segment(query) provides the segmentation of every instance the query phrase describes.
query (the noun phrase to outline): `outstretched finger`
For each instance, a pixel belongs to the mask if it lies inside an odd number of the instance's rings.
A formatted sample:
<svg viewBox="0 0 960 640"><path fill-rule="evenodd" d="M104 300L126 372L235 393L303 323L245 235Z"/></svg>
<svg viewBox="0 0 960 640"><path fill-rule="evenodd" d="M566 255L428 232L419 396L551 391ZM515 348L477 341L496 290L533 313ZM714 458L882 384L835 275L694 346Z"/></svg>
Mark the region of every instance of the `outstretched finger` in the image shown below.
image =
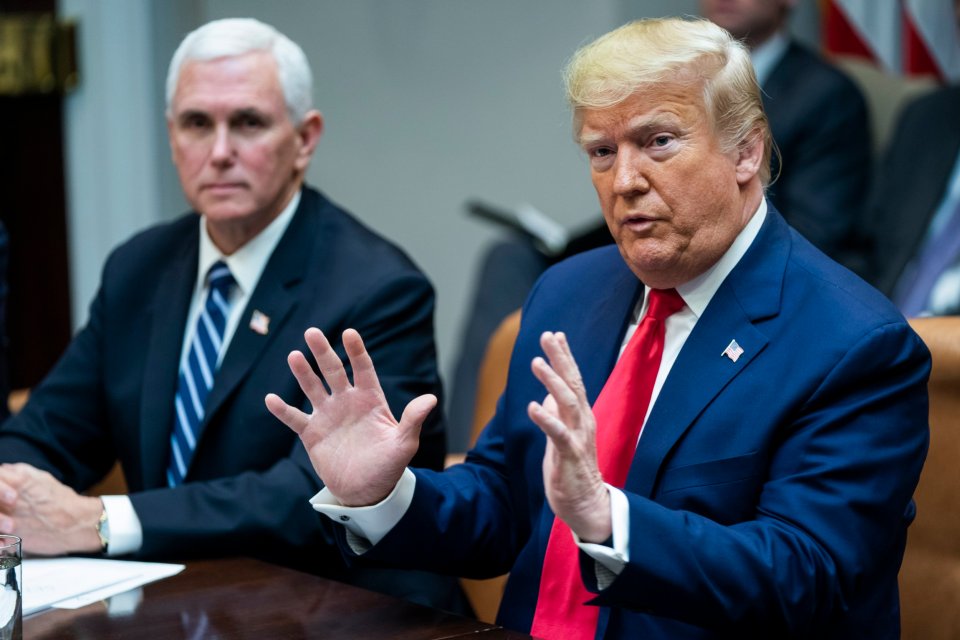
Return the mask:
<svg viewBox="0 0 960 640"><path fill-rule="evenodd" d="M309 420L308 416L298 409L289 405L278 396L270 392L265 398L265 404L271 414L299 435L307 427Z"/></svg>
<svg viewBox="0 0 960 640"><path fill-rule="evenodd" d="M343 343L351 365L353 373L354 384L357 388L381 390L380 384L371 358L365 348L362 338L355 329L346 329L343 334Z"/></svg>
<svg viewBox="0 0 960 640"><path fill-rule="evenodd" d="M407 435L415 438L419 437L419 433L422 425L431 411L436 407L438 401L436 396L432 394L425 394L415 398L408 403L403 412L399 424L400 428Z"/></svg>
<svg viewBox="0 0 960 640"><path fill-rule="evenodd" d="M541 336L541 346L552 368L578 396L579 400L586 401L586 393L580 372L564 333L560 332L544 332Z"/></svg>
<svg viewBox="0 0 960 640"><path fill-rule="evenodd" d="M339 357L321 330L314 328L308 328L304 335L307 344L313 356L324 379L332 392L336 393L348 389L350 385L349 380Z"/></svg>
<svg viewBox="0 0 960 640"><path fill-rule="evenodd" d="M291 371L294 375L301 389L314 408L318 407L328 399L328 394L321 381L307 361L305 356L300 351L293 351L288 356L287 360Z"/></svg>
<svg viewBox="0 0 960 640"><path fill-rule="evenodd" d="M580 395L556 372L552 366L541 357L535 357L531 364L531 369L535 377L543 384L547 391L553 398L560 413L571 418L581 407Z"/></svg>
<svg viewBox="0 0 960 640"><path fill-rule="evenodd" d="M557 416L546 409L539 403L532 401L528 405L528 416L554 444L559 452L564 452L569 451L571 447L570 440L571 436L567 425Z"/></svg>

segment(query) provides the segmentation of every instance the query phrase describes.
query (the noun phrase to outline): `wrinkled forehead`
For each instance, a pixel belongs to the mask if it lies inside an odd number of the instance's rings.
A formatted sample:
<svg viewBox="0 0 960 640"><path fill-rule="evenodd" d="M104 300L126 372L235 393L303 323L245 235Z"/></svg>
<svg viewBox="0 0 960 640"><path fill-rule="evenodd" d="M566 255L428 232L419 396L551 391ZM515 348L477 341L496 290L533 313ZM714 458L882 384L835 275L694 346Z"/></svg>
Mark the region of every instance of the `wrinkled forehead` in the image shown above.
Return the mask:
<svg viewBox="0 0 960 640"><path fill-rule="evenodd" d="M678 79L678 81L645 83L638 86L624 98L609 105L595 106L581 106L573 109L573 131L575 140L580 144L593 133L589 130L599 126L612 125L645 126L649 123L673 121L678 124L692 125L705 121L712 126L714 120L706 104L703 82L695 79Z"/></svg>
<svg viewBox="0 0 960 640"><path fill-rule="evenodd" d="M175 112L196 103L215 101L220 102L236 101L253 103L283 103L283 92L280 83L275 60L269 52L259 50L236 55L200 60L192 59L184 62L175 89L171 106Z"/></svg>

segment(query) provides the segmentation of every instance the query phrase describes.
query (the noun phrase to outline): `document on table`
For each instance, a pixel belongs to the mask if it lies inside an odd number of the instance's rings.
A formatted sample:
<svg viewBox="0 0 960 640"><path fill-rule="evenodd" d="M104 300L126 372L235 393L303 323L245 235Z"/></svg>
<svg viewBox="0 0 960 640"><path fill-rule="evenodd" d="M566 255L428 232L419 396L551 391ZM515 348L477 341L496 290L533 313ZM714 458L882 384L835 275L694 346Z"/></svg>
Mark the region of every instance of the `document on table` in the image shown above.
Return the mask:
<svg viewBox="0 0 960 640"><path fill-rule="evenodd" d="M23 616L53 607L75 609L157 580L177 574L184 569L184 565L85 558L29 558L22 561L23 597Z"/></svg>

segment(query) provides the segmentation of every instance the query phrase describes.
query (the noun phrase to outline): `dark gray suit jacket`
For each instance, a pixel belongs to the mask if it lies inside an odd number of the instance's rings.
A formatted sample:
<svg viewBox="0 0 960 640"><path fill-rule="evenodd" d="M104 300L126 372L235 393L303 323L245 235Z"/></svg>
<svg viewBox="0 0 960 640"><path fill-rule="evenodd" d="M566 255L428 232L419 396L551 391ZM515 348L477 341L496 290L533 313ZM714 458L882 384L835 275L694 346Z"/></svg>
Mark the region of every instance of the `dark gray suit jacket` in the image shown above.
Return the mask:
<svg viewBox="0 0 960 640"><path fill-rule="evenodd" d="M849 78L812 51L792 41L788 49L763 86L763 101L774 139L784 162L773 161L773 175L778 177L768 190L768 197L793 227L829 256L844 263L869 182L872 166L868 109L861 92Z"/></svg>
<svg viewBox="0 0 960 640"><path fill-rule="evenodd" d="M862 272L865 278L889 296L905 267L919 250L932 218L946 191L948 181L960 151L960 85L942 89L923 96L910 103L898 119L894 132L878 170L861 226L866 237L867 258Z"/></svg>

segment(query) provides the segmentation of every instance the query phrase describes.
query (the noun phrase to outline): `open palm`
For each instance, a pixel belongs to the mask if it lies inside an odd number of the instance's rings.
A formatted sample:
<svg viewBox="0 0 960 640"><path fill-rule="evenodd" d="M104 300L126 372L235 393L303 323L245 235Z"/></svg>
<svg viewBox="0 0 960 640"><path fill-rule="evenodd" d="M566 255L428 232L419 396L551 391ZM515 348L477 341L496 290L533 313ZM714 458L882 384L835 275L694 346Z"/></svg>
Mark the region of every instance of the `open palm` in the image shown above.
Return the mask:
<svg viewBox="0 0 960 640"><path fill-rule="evenodd" d="M265 404L272 414L298 434L319 477L338 500L346 506L362 506L375 504L390 494L417 450L421 425L438 400L432 395L418 396L407 405L399 422L392 416L372 362L357 331L349 329L343 333L344 346L353 371L353 383L349 380L342 362L320 330L312 327L306 331L305 338L329 391L301 352L291 352L287 362L313 409L309 415L285 402L275 394L267 394Z"/></svg>

